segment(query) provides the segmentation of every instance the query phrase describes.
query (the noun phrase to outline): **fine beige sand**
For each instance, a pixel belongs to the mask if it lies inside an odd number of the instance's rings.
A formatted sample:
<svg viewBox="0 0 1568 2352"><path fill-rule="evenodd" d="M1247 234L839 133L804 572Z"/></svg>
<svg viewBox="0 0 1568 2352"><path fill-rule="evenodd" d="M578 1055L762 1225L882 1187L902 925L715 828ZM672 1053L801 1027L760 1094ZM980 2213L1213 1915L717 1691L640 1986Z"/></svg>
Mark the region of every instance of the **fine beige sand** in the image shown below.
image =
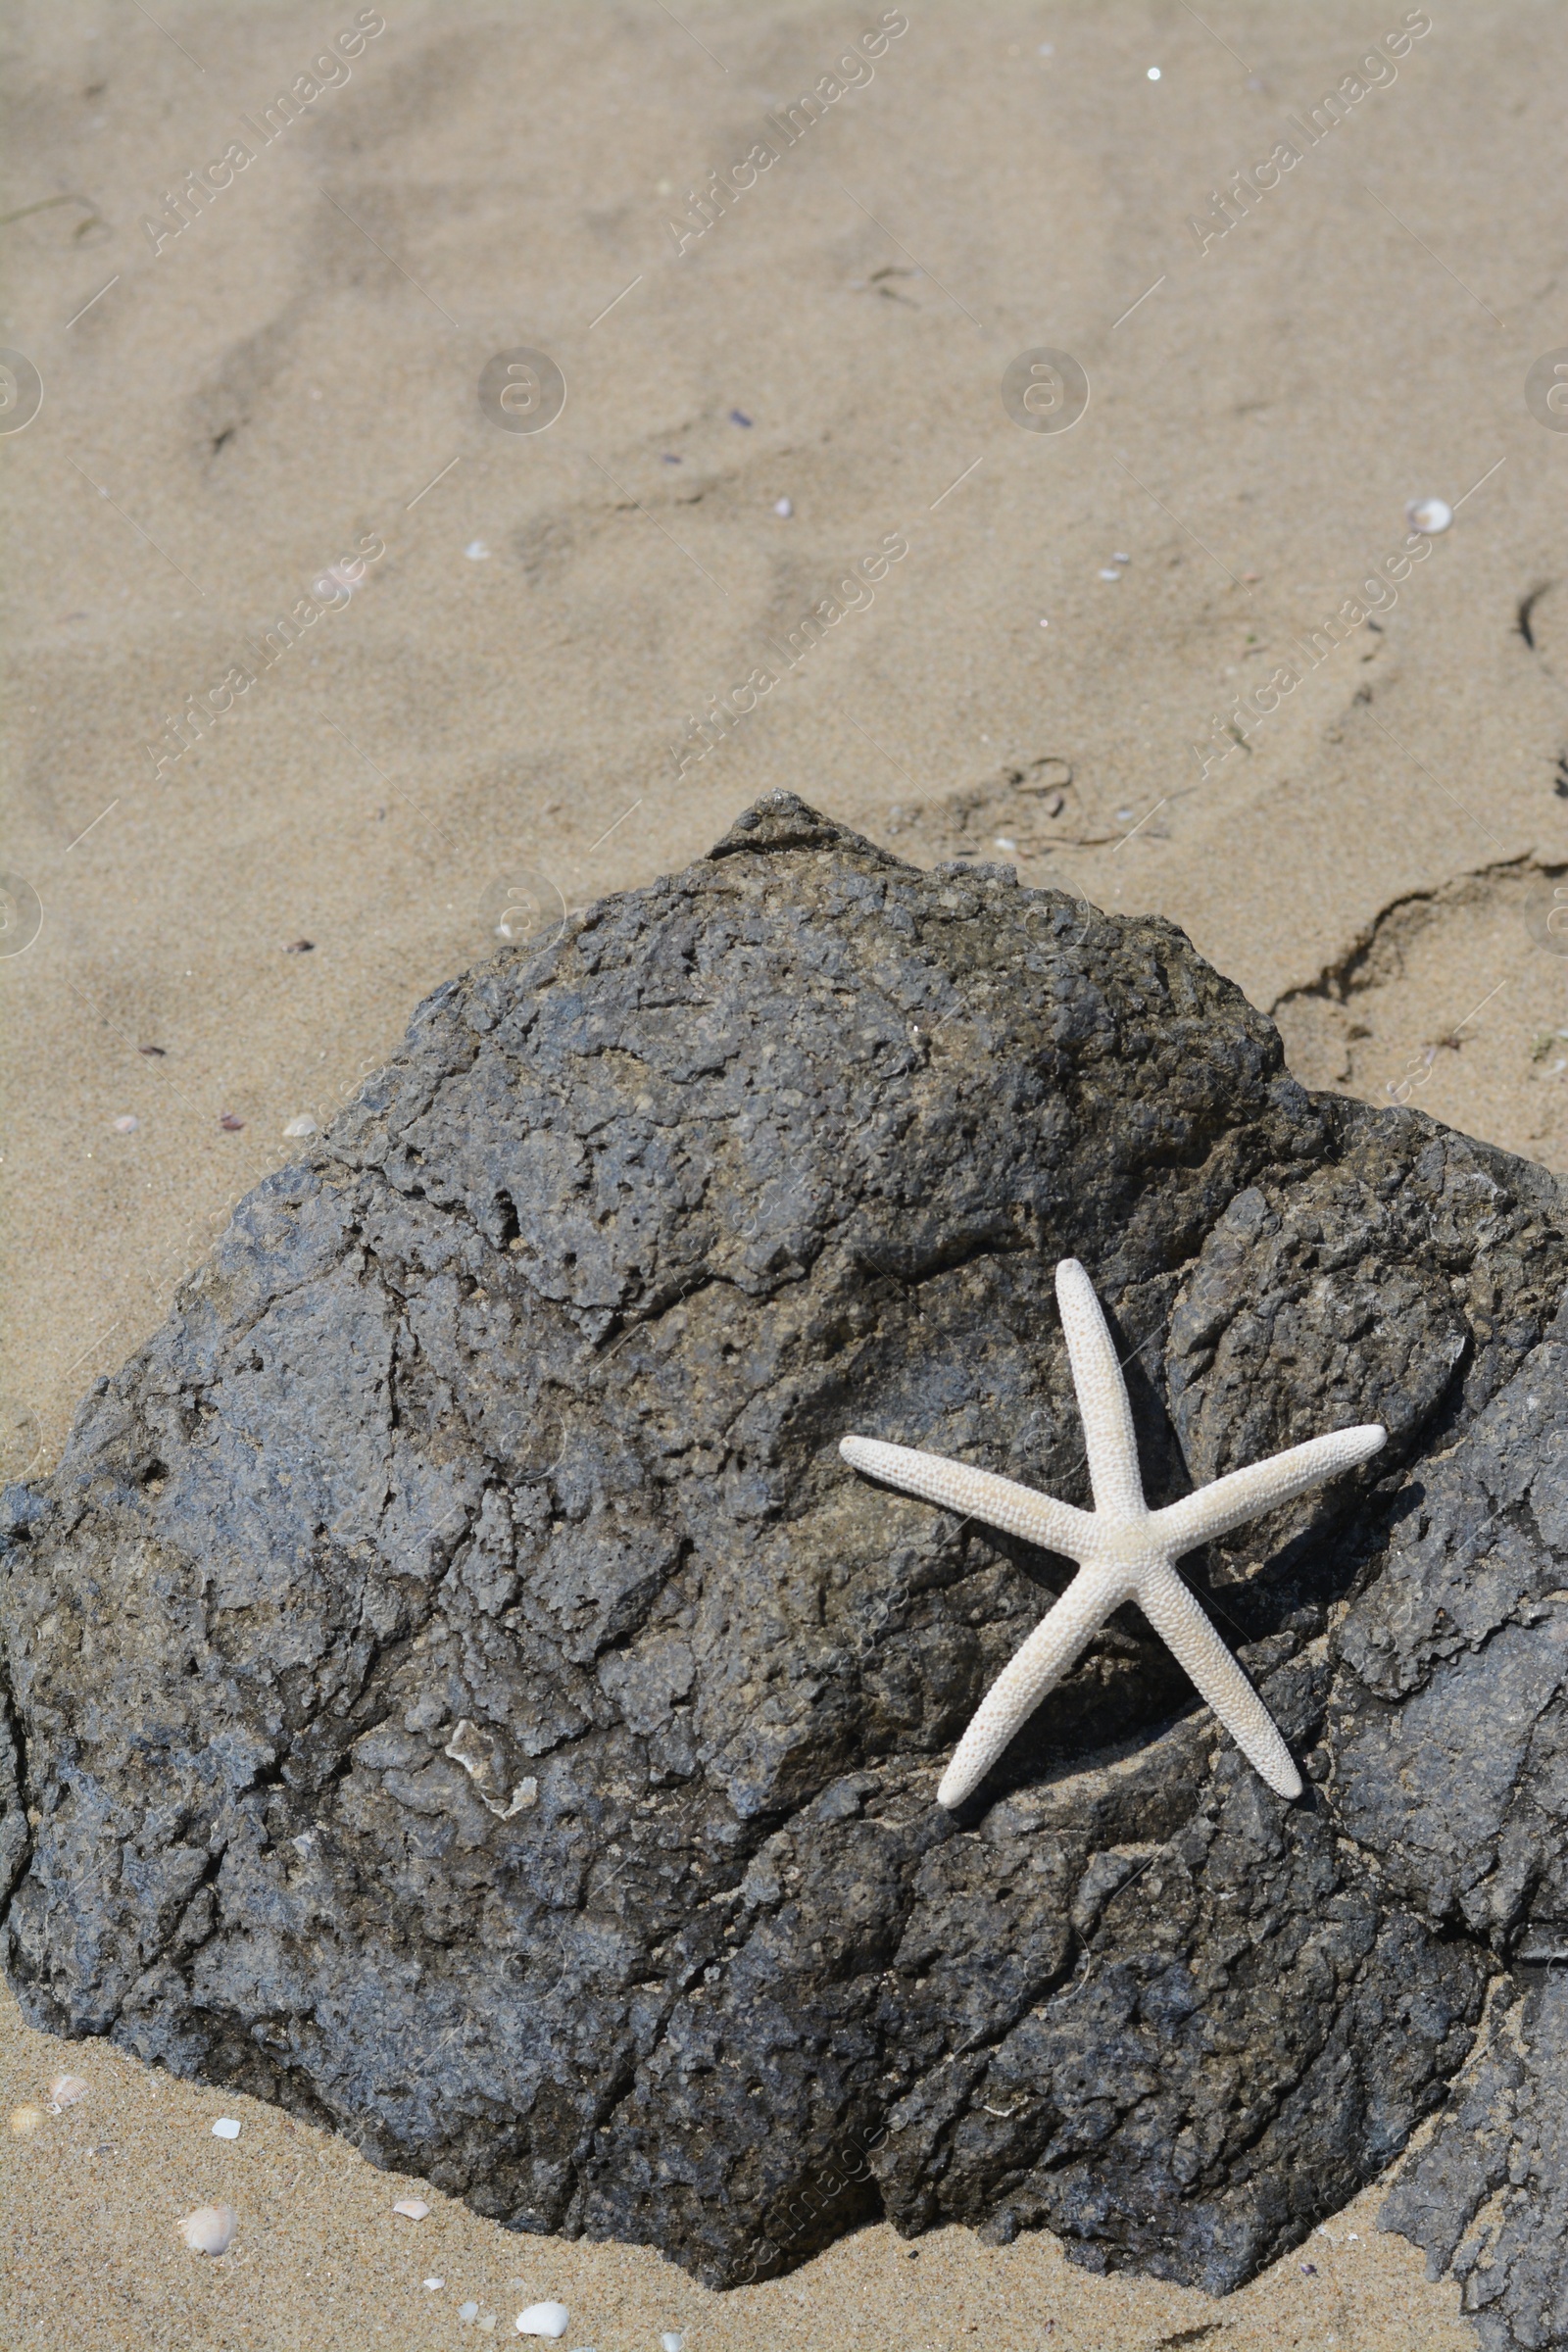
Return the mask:
<svg viewBox="0 0 1568 2352"><path fill-rule="evenodd" d="M1568 440L1526 407L1526 371L1568 339L1558 183L1565 69L1557 11L1530 0L1446 7L1314 142L1290 127L1417 12L1380 1L923 5L791 145L767 125L884 22L878 6L429 3L359 9L16 0L4 12L3 344L24 359L0 384L7 538L0 1004L8 1046L0 1447L8 1477L57 1460L77 1398L150 1331L236 1200L394 1049L417 997L493 947L498 907L574 906L698 856L760 792L785 785L918 860L984 856L1117 910L1160 909L1279 1020L1300 1076L1377 1102L1396 1101L1568 1169L1568 964L1544 924L1568 862ZM512 2238L434 2193L419 2224L390 2214L409 2183L273 2111L29 2032L0 1995L0 2341L8 2347L448 2345L546 2295L570 2307L566 2345L738 2347L1465 2346L1456 2289L1376 2227L1378 2188L1229 2301L1072 2269L1053 2241L859 2233L784 2281L718 2298L644 2250ZM1020 431L999 394L1009 362L1040 347L1073 355L1092 394L1071 431ZM551 355L567 398L547 431L503 431L477 390L490 359L525 346ZM698 760L690 721L744 685L829 597L843 616ZM1264 716L1255 697L1377 568L1387 591ZM778 160L678 250L694 189L767 139ZM187 2253L172 2224L209 2199L241 2217L221 2261ZM1457 511L1407 564L1405 502L1434 496ZM1239 169L1252 179L1223 237L1191 227ZM899 546L875 589L839 590L851 564ZM171 209L185 172L213 165L208 197ZM69 2069L88 2096L50 2115L49 2084ZM1305 151L1271 188L1259 167L1284 140Z"/></svg>

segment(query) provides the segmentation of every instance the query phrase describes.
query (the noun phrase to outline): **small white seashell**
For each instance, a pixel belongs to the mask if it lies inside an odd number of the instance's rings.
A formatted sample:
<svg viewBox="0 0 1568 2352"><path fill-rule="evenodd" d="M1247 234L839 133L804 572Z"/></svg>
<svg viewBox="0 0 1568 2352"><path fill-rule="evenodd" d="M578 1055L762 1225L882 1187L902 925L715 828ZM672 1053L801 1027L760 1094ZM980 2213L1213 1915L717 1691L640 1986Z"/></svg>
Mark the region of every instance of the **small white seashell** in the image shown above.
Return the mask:
<svg viewBox="0 0 1568 2352"><path fill-rule="evenodd" d="M1050 624L1049 618L1041 617L1039 624L1042 628L1048 628Z"/></svg>
<svg viewBox="0 0 1568 2352"><path fill-rule="evenodd" d="M662 2352L683 2352L684 2338L682 2333L670 2330L662 2333L661 2339Z"/></svg>
<svg viewBox="0 0 1568 2352"><path fill-rule="evenodd" d="M213 2135L224 2140L236 2140L240 2134L242 2127L238 2120L230 2118L220 2118L216 2121L212 2127Z"/></svg>
<svg viewBox="0 0 1568 2352"><path fill-rule="evenodd" d="M790 518L794 514L793 503L789 497L784 496L775 501L772 512L781 518Z"/></svg>
<svg viewBox="0 0 1568 2352"><path fill-rule="evenodd" d="M479 2320L477 2324L481 2332L493 2332L497 2325L497 2316L493 2313L485 2313Z"/></svg>
<svg viewBox="0 0 1568 2352"><path fill-rule="evenodd" d="M458 2314L459 2320L465 2324L470 2324L477 2319L479 2312L479 2307L476 2301L469 2300L460 2305Z"/></svg>
<svg viewBox="0 0 1568 2352"><path fill-rule="evenodd" d="M1447 530L1453 519L1452 509L1442 498L1429 497L1407 503L1405 510L1406 518L1413 530L1426 535L1437 535Z"/></svg>
<svg viewBox="0 0 1568 2352"><path fill-rule="evenodd" d="M994 838L993 846L1004 852L1016 853L1018 845L1015 840L1008 837L999 837Z"/></svg>
<svg viewBox="0 0 1568 2352"><path fill-rule="evenodd" d="M83 2079L73 2075L66 2075L57 2079L51 2085L50 2099L63 2108L73 2105L87 2095L89 2086Z"/></svg>
<svg viewBox="0 0 1568 2352"><path fill-rule="evenodd" d="M294 1139L311 1136L317 1132L315 1119L308 1114L301 1114L287 1123L282 1131L285 1138Z"/></svg>
<svg viewBox="0 0 1568 2352"><path fill-rule="evenodd" d="M1128 565L1132 560L1130 554L1123 552L1115 552L1111 561L1118 565Z"/></svg>
<svg viewBox="0 0 1568 2352"><path fill-rule="evenodd" d="M395 2202L392 2208L394 2214L402 2215L416 2223L428 2215L430 2208L426 2202L416 2197L412 2197Z"/></svg>
<svg viewBox="0 0 1568 2352"><path fill-rule="evenodd" d="M443 2278L431 2277L423 2279L423 2285L427 2290L436 2291L442 2288L445 2282Z"/></svg>
<svg viewBox="0 0 1568 2352"><path fill-rule="evenodd" d="M478 561L488 560L491 551L482 539L476 538L466 545L464 552L469 560Z"/></svg>
<svg viewBox="0 0 1568 2352"><path fill-rule="evenodd" d="M510 1819L538 1801L537 1777L526 1777L513 1788L510 1801L506 1802L487 1792L486 1783L493 1787L496 1766L493 1736L482 1734L468 1719L463 1719L455 1727L453 1739L445 1746L444 1753L460 1763L475 1784L481 1800L499 1819Z"/></svg>
<svg viewBox="0 0 1568 2352"><path fill-rule="evenodd" d="M564 2331L568 2323L568 2313L565 2306L554 2301L529 2306L519 2314L515 2323L516 2331L520 2334L559 2338Z"/></svg>
<svg viewBox="0 0 1568 2352"><path fill-rule="evenodd" d="M210 2256L221 2256L232 2240L237 2225L237 2217L232 2208L224 2205L199 2207L176 2226L190 2250Z"/></svg>
<svg viewBox="0 0 1568 2352"><path fill-rule="evenodd" d="M1119 581L1122 574L1118 568L1101 568L1099 575L1102 581L1112 582Z"/></svg>
<svg viewBox="0 0 1568 2352"><path fill-rule="evenodd" d="M114 1122L115 1132L122 1134L129 1134L137 1131L140 1121L132 1114L124 1114L116 1118Z"/></svg>
<svg viewBox="0 0 1568 2352"><path fill-rule="evenodd" d="M14 2110L10 2118L10 2132L18 2137L30 2136L44 2122L43 2110L36 2105L24 2104Z"/></svg>

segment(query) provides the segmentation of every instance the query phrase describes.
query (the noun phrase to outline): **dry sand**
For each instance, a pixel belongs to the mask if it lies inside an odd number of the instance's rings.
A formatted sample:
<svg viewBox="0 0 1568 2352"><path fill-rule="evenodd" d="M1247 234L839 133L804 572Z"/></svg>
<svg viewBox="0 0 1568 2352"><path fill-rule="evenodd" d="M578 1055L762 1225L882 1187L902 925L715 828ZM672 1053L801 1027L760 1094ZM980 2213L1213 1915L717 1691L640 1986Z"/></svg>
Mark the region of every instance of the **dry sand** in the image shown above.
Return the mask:
<svg viewBox="0 0 1568 2352"><path fill-rule="evenodd" d="M1568 1165L1568 960L1538 944L1540 895L1568 864L1568 583L1559 584L1568 442L1525 408L1529 365L1568 340L1557 164L1566 74L1556 10L1467 0L1203 253L1187 221L1406 16L1396 0L1315 5L910 6L908 31L684 254L666 222L882 15L879 8L409 5L267 146L245 128L359 11L36 1L6 10L1 338L39 371L43 409L7 440L6 867L38 895L42 930L0 967L11 1064L3 1153L5 1470L54 1461L83 1387L135 1348L236 1200L395 1046L416 998L492 945L497 890L574 905L700 855L747 801L783 784L917 858L986 855L1117 909L1159 908L1281 1022L1301 1075L1378 1102L1397 1098L1560 1169ZM6 2345L320 2347L469 2340L455 2315L558 2294L572 2310L567 2344L730 2346L1464 2345L1455 2292L1375 2227L1379 2190L1229 2302L1070 2269L1053 2243L862 2233L783 2282L714 2298L645 2251L513 2239L440 2197L416 2226L389 2214L404 2184L276 2113L28 2033L6 1994L0 2016L6 2113L74 2068L89 2097L0 2147ZM1406 500L1433 494L1458 511L1374 629L1359 627L1205 776L1192 747L1404 540ZM709 757L679 774L671 746L890 534L909 551ZM220 681L331 563L379 538L386 553L175 762L165 720ZM522 345L552 353L567 382L565 412L540 434L497 430L475 394L486 361ZM998 398L1005 365L1041 345L1076 355L1093 398L1071 432L1019 431ZM155 254L142 218L240 135L256 159ZM172 2222L214 2196L242 2216L221 2262L186 2254Z"/></svg>

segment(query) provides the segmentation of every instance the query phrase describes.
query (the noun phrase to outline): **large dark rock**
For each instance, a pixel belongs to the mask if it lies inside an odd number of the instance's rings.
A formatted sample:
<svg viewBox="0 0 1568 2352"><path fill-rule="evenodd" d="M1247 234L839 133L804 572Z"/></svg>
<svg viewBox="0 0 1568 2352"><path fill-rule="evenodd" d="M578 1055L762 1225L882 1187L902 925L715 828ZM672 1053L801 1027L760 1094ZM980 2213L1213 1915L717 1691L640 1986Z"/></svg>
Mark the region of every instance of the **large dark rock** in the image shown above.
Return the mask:
<svg viewBox="0 0 1568 2352"><path fill-rule="evenodd" d="M1564 1200L1552 1177L1407 1112L1308 1096L1284 1070L1276 1031L1163 920L1105 918L993 867L918 872L778 795L685 874L608 902L443 989L314 1157L259 1186L164 1331L84 1404L57 1476L12 1494L2 1619L19 1793L1 1790L10 1971L29 2017L304 2111L519 2228L648 2239L717 2283L777 2272L865 2218L1058 2230L1078 2258L1228 2288L1394 2162L1467 2058L1493 1979L1514 2136L1452 2103L1393 2211L1445 2260L1463 2236L1499 2343L1546 2343L1526 2311L1564 2297L1544 2237L1561 2220L1562 2017L1531 1977L1568 1953L1568 1385L1563 1376ZM1341 1423L1384 1418L1394 1436L1375 1463L1188 1564L1313 1781L1295 1807L1269 1794L1132 1610L1112 1623L959 1818L934 1805L938 1768L988 1682L1052 1602L1064 1563L854 1478L835 1449L847 1430L933 1446L1086 1500L1081 1440L1051 1286L1060 1254L1085 1260L1123 1339L1152 1501Z"/></svg>

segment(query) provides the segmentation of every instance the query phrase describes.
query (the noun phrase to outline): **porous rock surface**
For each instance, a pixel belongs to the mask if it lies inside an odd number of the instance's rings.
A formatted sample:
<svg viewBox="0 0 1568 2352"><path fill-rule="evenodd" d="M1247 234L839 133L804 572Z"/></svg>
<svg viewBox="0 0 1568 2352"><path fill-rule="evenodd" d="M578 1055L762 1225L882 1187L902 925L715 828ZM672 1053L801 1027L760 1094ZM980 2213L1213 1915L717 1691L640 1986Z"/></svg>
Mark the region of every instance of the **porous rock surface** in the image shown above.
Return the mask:
<svg viewBox="0 0 1568 2352"><path fill-rule="evenodd" d="M443 988L312 1157L258 1186L162 1331L83 1404L58 1474L7 1496L0 1861L9 1971L30 2020L283 2103L520 2229L648 2240L716 2284L776 2274L864 2219L1058 2230L1078 2260L1229 2288L1395 2162L1434 2109L1395 2188L1390 2219L1459 2269L1489 2344L1545 2345L1568 2306L1562 2248L1568 1908L1568 1416L1565 1200L1550 1175L1408 1112L1309 1096L1286 1072L1275 1030L1162 919L1107 917L993 866L918 871L776 794L686 873L608 901ZM849 1430L933 1447L1088 1500L1052 1270L1069 1252L1086 1262L1123 1343L1152 1503L1337 1425L1382 1418L1392 1441L1375 1462L1187 1563L1310 1777L1302 1802L1278 1801L1240 1757L1133 1609L1113 1620L959 1816L935 1806L938 1772L984 1689L1061 1589L1064 1562L856 1478L835 1450Z"/></svg>

